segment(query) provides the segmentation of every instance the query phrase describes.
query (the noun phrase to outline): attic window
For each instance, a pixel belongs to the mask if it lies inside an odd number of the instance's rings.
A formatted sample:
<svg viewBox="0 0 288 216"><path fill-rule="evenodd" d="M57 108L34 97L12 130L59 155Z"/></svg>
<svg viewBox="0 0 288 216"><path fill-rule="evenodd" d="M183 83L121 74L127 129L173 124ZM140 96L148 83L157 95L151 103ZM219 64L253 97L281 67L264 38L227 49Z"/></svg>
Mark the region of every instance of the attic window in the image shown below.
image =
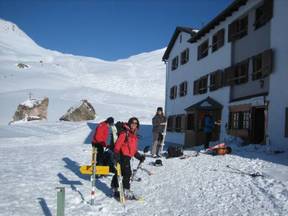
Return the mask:
<svg viewBox="0 0 288 216"><path fill-rule="evenodd" d="M198 60L199 60L207 56L208 54L209 45L209 41L208 39L200 45L198 47Z"/></svg>
<svg viewBox="0 0 288 216"><path fill-rule="evenodd" d="M186 64L189 60L189 48L185 49L181 54L181 65Z"/></svg>
<svg viewBox="0 0 288 216"><path fill-rule="evenodd" d="M174 59L173 57L172 64L172 68L170 69L175 70L178 68L178 64L179 60L178 61L178 57L177 55Z"/></svg>

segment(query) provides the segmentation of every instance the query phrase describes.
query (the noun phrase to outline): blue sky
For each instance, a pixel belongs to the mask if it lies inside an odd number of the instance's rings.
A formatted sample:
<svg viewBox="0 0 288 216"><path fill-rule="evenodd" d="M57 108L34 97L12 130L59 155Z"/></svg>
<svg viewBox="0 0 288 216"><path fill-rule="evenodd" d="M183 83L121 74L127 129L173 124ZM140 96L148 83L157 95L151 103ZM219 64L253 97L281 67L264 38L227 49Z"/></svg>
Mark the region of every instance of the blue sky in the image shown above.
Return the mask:
<svg viewBox="0 0 288 216"><path fill-rule="evenodd" d="M139 53L156 50L166 46L171 38L176 26L186 26L198 29L214 17L234 0L100 0L0 0L0 18L14 22L37 43L43 47L77 55L89 56L109 60L113 60L125 58Z"/></svg>

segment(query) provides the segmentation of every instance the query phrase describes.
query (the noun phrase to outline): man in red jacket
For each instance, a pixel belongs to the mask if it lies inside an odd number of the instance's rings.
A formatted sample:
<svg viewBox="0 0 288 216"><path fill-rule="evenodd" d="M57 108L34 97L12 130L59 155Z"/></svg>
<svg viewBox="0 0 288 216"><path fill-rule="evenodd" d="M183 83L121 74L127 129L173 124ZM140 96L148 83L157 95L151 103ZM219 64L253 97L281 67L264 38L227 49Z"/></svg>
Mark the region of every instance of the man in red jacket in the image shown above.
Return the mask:
<svg viewBox="0 0 288 216"><path fill-rule="evenodd" d="M138 151L138 144L137 129L138 131L140 125L139 120L135 117L133 117L129 119L128 124L129 130L121 132L115 144L114 151L114 157L116 164L119 160L121 167L121 171L123 178L123 182L124 194L126 199L133 199L134 197L133 193L130 190L130 179L132 174L130 162L131 158L134 157L141 161L142 163L145 159L145 156L140 154ZM119 187L117 180L117 174L115 174L112 179L111 186L114 191L113 191L115 197L119 197L118 187Z"/></svg>
<svg viewBox="0 0 288 216"><path fill-rule="evenodd" d="M114 124L114 120L113 117L109 117L104 121L99 124L96 129L92 140L92 146L95 146L97 149L97 165L101 165L103 163L103 159L104 147L106 147L108 146L107 141L109 134L109 127L110 127Z"/></svg>

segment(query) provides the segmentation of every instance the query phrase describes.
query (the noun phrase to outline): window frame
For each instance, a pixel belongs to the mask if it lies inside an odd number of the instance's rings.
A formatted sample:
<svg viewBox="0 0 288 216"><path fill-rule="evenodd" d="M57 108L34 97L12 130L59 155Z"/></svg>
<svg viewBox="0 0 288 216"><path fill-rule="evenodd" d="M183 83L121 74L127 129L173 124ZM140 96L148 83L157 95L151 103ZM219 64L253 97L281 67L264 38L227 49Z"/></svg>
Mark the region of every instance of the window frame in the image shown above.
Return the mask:
<svg viewBox="0 0 288 216"><path fill-rule="evenodd" d="M198 47L198 52L197 59L198 61L206 57L207 55L208 57L209 51L209 39L206 39L205 41L201 43Z"/></svg>
<svg viewBox="0 0 288 216"><path fill-rule="evenodd" d="M215 52L223 46L224 46L225 42L225 29L223 28L221 29L214 34L212 38L212 53Z"/></svg>
<svg viewBox="0 0 288 216"><path fill-rule="evenodd" d="M186 48L185 50L181 52L181 59L180 62L181 60L181 65L183 65L189 62L189 48Z"/></svg>
<svg viewBox="0 0 288 216"><path fill-rule="evenodd" d="M177 95L177 85L175 85L171 87L170 90L170 98L171 100L176 99Z"/></svg>
<svg viewBox="0 0 288 216"><path fill-rule="evenodd" d="M228 29L228 41L231 42L236 41L246 36L248 34L249 18L247 13L246 15L242 17L237 19L231 23L229 24Z"/></svg>
<svg viewBox="0 0 288 216"><path fill-rule="evenodd" d="M171 70L173 71L177 69L179 65L179 57L177 56L172 59Z"/></svg>
<svg viewBox="0 0 288 216"><path fill-rule="evenodd" d="M188 83L189 82L186 81L182 82L179 86L179 96L182 97L186 96L187 95L187 91Z"/></svg>

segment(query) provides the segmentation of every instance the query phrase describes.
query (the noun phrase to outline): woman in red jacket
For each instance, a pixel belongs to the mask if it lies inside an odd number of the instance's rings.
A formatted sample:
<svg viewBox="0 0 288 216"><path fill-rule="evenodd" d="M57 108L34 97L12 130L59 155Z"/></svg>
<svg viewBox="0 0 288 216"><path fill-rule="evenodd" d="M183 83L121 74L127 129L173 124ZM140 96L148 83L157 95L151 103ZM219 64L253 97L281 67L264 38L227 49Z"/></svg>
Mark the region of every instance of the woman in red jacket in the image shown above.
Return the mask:
<svg viewBox="0 0 288 216"><path fill-rule="evenodd" d="M109 127L110 127L114 124L114 120L113 117L109 117L104 121L99 124L96 129L92 140L92 146L95 146L97 149L97 165L102 165L103 161L103 158L104 148L108 146L107 144L107 140L109 135Z"/></svg>
<svg viewBox="0 0 288 216"><path fill-rule="evenodd" d="M123 182L124 194L126 199L133 199L134 195L133 194L130 190L130 179L132 174L130 162L131 158L134 157L141 161L142 163L145 159L145 156L140 154L138 151L138 144L137 129L138 131L140 125L139 120L135 117L133 117L129 119L128 124L129 130L125 131L122 132L119 136L115 144L114 150L114 154L115 162L119 162L121 166L121 171L123 178ZM114 194L115 197L119 197L118 187L119 187L117 180L117 175L115 174L112 179L111 186L113 190Z"/></svg>

